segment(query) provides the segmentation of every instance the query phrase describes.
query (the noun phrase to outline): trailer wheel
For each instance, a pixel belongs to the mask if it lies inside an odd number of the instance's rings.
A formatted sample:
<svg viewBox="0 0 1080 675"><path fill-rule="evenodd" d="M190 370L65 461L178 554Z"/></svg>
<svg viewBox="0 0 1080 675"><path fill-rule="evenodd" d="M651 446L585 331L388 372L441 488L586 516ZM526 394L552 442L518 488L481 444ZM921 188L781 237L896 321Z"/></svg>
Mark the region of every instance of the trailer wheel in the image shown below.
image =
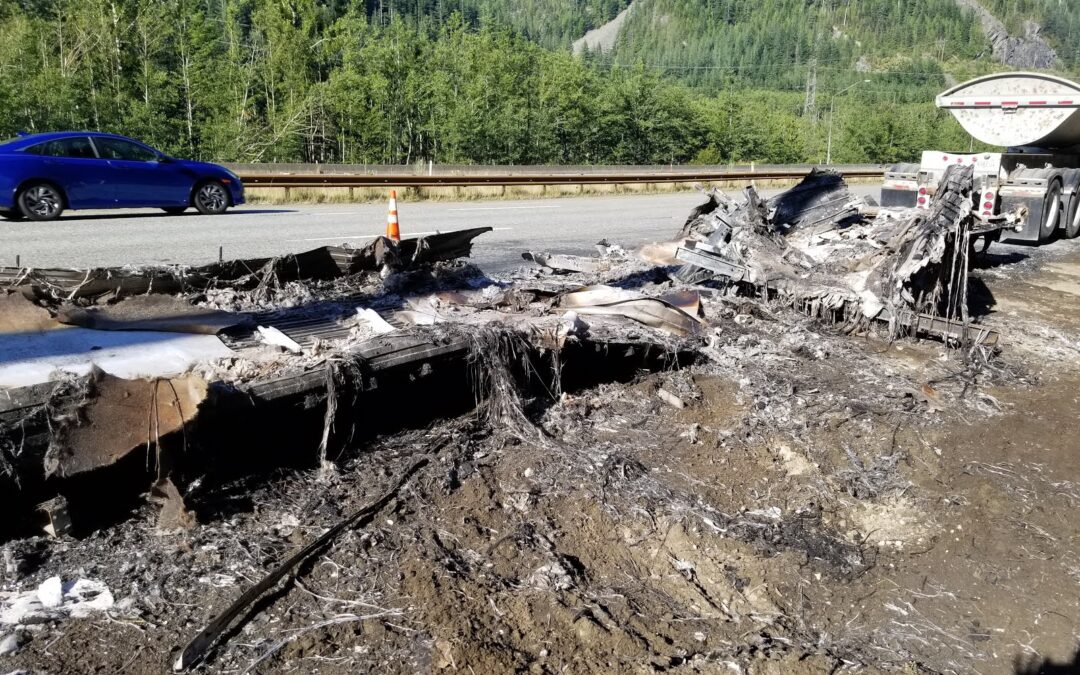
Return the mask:
<svg viewBox="0 0 1080 675"><path fill-rule="evenodd" d="M1077 237L1080 233L1080 191L1074 191L1071 197L1069 208L1066 215L1066 220L1064 224L1064 237L1071 239Z"/></svg>
<svg viewBox="0 0 1080 675"><path fill-rule="evenodd" d="M1047 191L1044 204L1043 215L1043 221L1041 225L1039 240L1042 243L1049 241L1057 228L1061 220L1061 199L1063 190L1061 180L1055 179L1051 183Z"/></svg>

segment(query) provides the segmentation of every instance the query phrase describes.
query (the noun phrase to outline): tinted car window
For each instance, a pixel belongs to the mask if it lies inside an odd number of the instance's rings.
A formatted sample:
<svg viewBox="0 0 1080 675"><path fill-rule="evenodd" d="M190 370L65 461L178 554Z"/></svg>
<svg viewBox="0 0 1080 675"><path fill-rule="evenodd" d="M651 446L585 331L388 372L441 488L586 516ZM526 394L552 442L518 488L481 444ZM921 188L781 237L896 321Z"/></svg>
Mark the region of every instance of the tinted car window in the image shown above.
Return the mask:
<svg viewBox="0 0 1080 675"><path fill-rule="evenodd" d="M118 139L96 137L94 142L102 158L107 159L138 161L153 161L158 159L158 155L150 150L134 143Z"/></svg>
<svg viewBox="0 0 1080 675"><path fill-rule="evenodd" d="M71 137L46 142L27 148L25 152L39 155L55 157L88 158L96 158L93 147L87 137Z"/></svg>

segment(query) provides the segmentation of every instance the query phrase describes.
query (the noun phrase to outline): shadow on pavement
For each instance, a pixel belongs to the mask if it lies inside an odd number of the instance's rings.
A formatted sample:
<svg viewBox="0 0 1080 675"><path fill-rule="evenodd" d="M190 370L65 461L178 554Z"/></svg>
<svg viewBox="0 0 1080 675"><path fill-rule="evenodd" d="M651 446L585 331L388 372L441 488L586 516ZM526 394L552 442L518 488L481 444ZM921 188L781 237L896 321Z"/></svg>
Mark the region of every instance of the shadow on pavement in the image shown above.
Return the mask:
<svg viewBox="0 0 1080 675"><path fill-rule="evenodd" d="M92 220L107 219L128 219L158 217L164 219L203 216L195 210L190 210L182 214L170 214L158 211L149 210L145 212L133 213L102 213L74 215L64 215L58 221ZM241 209L239 210L230 210L216 217L226 217L238 215L250 215L289 213L296 213L296 209Z"/></svg>
<svg viewBox="0 0 1080 675"><path fill-rule="evenodd" d="M1080 649L1070 660L1066 662L1056 662L1049 659L1040 659L1034 656L1018 657L1015 662L1014 675L1080 675Z"/></svg>
<svg viewBox="0 0 1080 675"><path fill-rule="evenodd" d="M999 253L991 251L984 254L977 255L972 258L973 267L977 269L991 269L1014 264L1021 262L1029 258L1029 255L1018 251L1012 251Z"/></svg>

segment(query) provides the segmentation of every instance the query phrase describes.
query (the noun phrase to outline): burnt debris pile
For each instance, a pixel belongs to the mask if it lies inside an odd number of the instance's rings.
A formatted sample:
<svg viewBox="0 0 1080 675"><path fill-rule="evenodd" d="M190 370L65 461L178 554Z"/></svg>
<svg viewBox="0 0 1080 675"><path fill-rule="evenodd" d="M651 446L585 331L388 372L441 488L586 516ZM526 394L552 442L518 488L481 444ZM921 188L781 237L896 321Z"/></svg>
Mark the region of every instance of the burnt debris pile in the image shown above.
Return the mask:
<svg viewBox="0 0 1080 675"><path fill-rule="evenodd" d="M462 261L484 228L395 242L381 237L363 248L327 247L273 259L225 261L204 267L71 270L0 269L3 357L0 368L0 485L8 537L41 531L78 533L118 520L147 499L160 505L159 529L191 528L199 518L188 509L206 487L288 466L328 471L372 438L475 411L482 423L527 436L536 432L535 421L561 396L603 383L630 383L642 372L673 370L699 362L728 364L732 353L722 345L757 315L774 318L780 309L852 332L935 337L985 359L997 343L997 333L975 323L967 309L967 278L978 230L971 213L971 170L958 167L947 172L931 209L885 210L853 194L838 174L815 170L800 185L767 201L750 187L740 203L715 190L691 215L677 240L632 252L602 241L595 257L525 252L529 265L507 280L494 280ZM665 392L673 406L684 403L677 393Z"/></svg>
<svg viewBox="0 0 1080 675"><path fill-rule="evenodd" d="M947 433L988 423L1009 407L984 385L1021 382L1026 376L1016 348L1002 353L995 319L968 308L968 279L985 226L971 215L971 173L950 169L928 209L883 209L858 195L836 174L816 170L795 188L766 200L750 187L738 201L714 190L671 240L631 250L603 241L590 256L538 250L522 252L525 264L507 278L490 278L466 259L482 229L204 266L81 270L0 269L0 506L3 510L0 652L15 654L15 668L58 663L54 670L248 672L324 669L328 672L462 670L596 673L736 663L787 658L792 670L808 658L833 671L845 664L903 665L906 654L925 653L939 671L982 653L983 645L861 614L895 601L898 568L932 553L943 496L928 497L919 475L954 453ZM1014 475L1005 467L986 465L992 476Z"/></svg>
<svg viewBox="0 0 1080 675"><path fill-rule="evenodd" d="M980 230L972 212L972 168L956 166L946 172L930 210L884 210L852 194L838 174L814 170L801 185L766 202L752 187L745 190L746 202L739 204L714 191L708 203L694 214L683 230L689 238L676 257L687 264L676 275L687 283L718 280L779 301L811 314L861 330L874 321L887 323L893 336L909 332L982 345L995 345L997 335L973 327L967 308L968 275L976 238L989 236Z"/></svg>

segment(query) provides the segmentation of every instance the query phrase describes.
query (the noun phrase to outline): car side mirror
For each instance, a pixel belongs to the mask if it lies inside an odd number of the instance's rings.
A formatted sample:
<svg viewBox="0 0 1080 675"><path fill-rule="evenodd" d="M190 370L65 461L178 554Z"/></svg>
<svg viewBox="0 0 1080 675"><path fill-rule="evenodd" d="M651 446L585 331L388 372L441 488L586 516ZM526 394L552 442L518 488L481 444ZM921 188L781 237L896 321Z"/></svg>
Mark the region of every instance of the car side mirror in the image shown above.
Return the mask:
<svg viewBox="0 0 1080 675"><path fill-rule="evenodd" d="M164 155L159 155L156 161L163 164L171 163L174 161L171 157Z"/></svg>

